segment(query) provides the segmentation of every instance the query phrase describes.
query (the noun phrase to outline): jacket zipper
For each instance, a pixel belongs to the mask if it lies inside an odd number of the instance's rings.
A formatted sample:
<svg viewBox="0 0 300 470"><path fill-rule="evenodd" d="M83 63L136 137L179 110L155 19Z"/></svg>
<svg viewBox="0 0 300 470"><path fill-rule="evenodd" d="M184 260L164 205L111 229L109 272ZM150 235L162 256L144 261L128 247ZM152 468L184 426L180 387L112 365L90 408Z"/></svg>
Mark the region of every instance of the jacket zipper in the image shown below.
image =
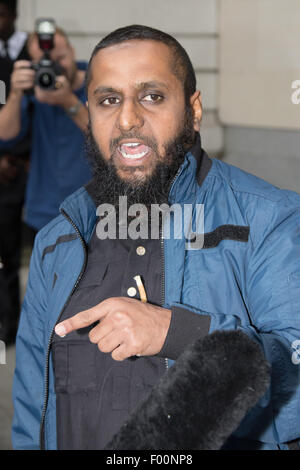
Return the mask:
<svg viewBox="0 0 300 470"><path fill-rule="evenodd" d="M164 252L164 248L163 227L163 220L161 221L160 234L161 250L162 270L162 279L161 300L161 305L163 306L165 302L165 273ZM173 186L178 176L181 171L181 166L172 180L169 188L168 199ZM168 362L168 358L165 358L165 366L167 372L169 367Z"/></svg>
<svg viewBox="0 0 300 470"><path fill-rule="evenodd" d="M165 300L165 272L164 253L164 249L163 230L163 221L161 221L160 234L161 252L162 274L161 293L161 304L163 307ZM165 367L167 371L168 369L168 358L165 358Z"/></svg>
<svg viewBox="0 0 300 470"><path fill-rule="evenodd" d="M51 346L52 341L54 334L54 329L56 325L59 321L70 299L77 287L84 273L86 267L87 259L87 251L85 242L79 230L73 221L67 213L63 210L60 211L63 215L69 222L75 230L81 243L84 250L84 260L82 268L80 273L63 307L51 332L48 344L46 358L46 363L44 381L44 398L42 414L40 426L40 449L45 451L45 440L44 431L45 419L48 401L49 393L49 362Z"/></svg>

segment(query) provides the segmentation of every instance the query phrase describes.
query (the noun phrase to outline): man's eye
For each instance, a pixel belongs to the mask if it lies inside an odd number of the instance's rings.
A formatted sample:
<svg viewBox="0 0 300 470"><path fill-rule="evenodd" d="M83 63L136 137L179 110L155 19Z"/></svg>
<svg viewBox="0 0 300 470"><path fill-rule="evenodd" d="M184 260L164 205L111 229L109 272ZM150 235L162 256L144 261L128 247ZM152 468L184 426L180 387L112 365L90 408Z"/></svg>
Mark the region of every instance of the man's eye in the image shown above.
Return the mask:
<svg viewBox="0 0 300 470"><path fill-rule="evenodd" d="M109 97L105 99L100 102L101 105L107 106L117 104L118 98L116 97Z"/></svg>
<svg viewBox="0 0 300 470"><path fill-rule="evenodd" d="M163 97L161 95L153 94L150 94L146 95L143 99L144 101L156 103L162 101Z"/></svg>

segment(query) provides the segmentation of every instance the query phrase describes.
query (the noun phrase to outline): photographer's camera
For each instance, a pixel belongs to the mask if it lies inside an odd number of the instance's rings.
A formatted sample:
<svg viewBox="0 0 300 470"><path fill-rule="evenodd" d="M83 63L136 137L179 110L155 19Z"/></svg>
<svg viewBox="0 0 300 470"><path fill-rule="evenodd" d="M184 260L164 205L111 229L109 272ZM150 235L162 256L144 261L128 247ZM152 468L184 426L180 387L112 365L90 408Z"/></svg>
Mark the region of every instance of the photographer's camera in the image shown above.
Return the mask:
<svg viewBox="0 0 300 470"><path fill-rule="evenodd" d="M50 57L50 51L54 48L55 22L53 19L38 19L36 22L36 31L40 48L43 52L43 56L37 64L32 64L31 68L36 71L35 80L35 85L43 89L52 90L56 88L56 77L63 74L63 70L59 63L52 61Z"/></svg>

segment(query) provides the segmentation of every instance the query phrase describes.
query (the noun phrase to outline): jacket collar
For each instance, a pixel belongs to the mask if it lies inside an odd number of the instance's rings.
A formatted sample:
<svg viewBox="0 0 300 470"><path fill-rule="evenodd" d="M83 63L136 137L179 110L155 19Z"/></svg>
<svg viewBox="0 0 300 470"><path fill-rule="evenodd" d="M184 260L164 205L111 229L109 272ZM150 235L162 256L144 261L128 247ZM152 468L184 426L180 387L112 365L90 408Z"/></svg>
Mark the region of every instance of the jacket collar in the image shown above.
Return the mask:
<svg viewBox="0 0 300 470"><path fill-rule="evenodd" d="M81 188L64 200L59 209L62 214L70 219L75 225L86 242L87 244L89 241L91 236L97 220L96 207L94 202L84 187Z"/></svg>
<svg viewBox="0 0 300 470"><path fill-rule="evenodd" d="M201 186L205 179L211 167L212 163L211 159L207 156L206 152L202 149L200 133L197 133L193 147L186 153L185 159L178 172L176 177L171 186L169 197L169 204L192 201L199 186Z"/></svg>

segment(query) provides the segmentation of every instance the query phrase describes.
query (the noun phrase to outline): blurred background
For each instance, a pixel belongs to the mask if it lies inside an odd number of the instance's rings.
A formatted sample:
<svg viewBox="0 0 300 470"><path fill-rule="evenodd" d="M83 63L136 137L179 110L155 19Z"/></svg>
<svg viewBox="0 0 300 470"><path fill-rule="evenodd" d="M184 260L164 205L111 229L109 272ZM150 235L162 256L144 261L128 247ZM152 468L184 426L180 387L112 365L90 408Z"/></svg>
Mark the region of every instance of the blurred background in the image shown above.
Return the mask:
<svg viewBox="0 0 300 470"><path fill-rule="evenodd" d="M19 0L17 25L19 30L29 32L33 31L35 19L41 17L53 17L59 26L65 30L74 46L78 60L88 60L95 44L109 32L121 26L137 23L161 29L175 36L188 52L196 70L198 87L202 93L204 111L201 134L204 148L211 157L219 158L254 174L280 187L300 192L300 93L295 86L300 90L300 0L98 0L97 0ZM14 366L14 345L6 349L6 364L0 365L0 449L11 449L10 430L12 416L11 395L11 383ZM21 288L23 296L26 284L30 251L24 244L21 271Z"/></svg>

